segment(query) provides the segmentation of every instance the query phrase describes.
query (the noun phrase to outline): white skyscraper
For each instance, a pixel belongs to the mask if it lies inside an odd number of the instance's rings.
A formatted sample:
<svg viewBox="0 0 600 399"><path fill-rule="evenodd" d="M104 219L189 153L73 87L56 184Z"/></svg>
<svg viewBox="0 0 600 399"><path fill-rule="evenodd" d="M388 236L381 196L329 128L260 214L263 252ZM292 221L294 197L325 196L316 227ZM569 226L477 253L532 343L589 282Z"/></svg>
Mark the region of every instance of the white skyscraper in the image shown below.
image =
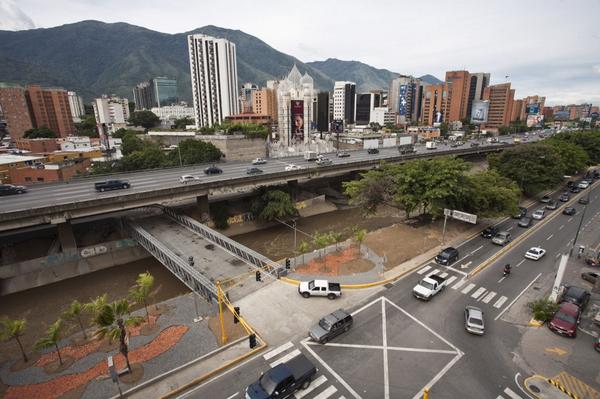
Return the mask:
<svg viewBox="0 0 600 399"><path fill-rule="evenodd" d="M354 82L342 81L336 81L334 85L333 98L333 120L343 120L345 125L355 123L355 107L356 85Z"/></svg>
<svg viewBox="0 0 600 399"><path fill-rule="evenodd" d="M188 46L195 119L197 128L222 123L225 117L239 113L236 53L235 44L225 39L219 39L200 34L188 35Z"/></svg>
<svg viewBox="0 0 600 399"><path fill-rule="evenodd" d="M68 96L69 106L71 110L72 117L74 122L77 123L81 122L81 116L85 114L84 106L83 101L81 97L77 95L77 93L72 91L68 91L67 94Z"/></svg>

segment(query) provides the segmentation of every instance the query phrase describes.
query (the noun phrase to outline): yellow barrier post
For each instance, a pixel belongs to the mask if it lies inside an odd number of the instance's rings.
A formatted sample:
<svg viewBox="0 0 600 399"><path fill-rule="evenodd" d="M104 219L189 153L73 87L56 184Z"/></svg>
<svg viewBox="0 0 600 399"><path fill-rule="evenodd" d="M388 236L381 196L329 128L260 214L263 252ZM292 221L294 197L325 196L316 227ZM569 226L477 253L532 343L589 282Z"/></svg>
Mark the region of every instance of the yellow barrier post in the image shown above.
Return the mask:
<svg viewBox="0 0 600 399"><path fill-rule="evenodd" d="M224 322L222 304L223 299L222 298L222 294L221 285L220 281L217 281L218 298L219 310L219 314L221 329L221 341L223 346L227 341L227 338L224 326Z"/></svg>
<svg viewBox="0 0 600 399"><path fill-rule="evenodd" d="M423 399L429 399L429 388L425 388L424 390Z"/></svg>

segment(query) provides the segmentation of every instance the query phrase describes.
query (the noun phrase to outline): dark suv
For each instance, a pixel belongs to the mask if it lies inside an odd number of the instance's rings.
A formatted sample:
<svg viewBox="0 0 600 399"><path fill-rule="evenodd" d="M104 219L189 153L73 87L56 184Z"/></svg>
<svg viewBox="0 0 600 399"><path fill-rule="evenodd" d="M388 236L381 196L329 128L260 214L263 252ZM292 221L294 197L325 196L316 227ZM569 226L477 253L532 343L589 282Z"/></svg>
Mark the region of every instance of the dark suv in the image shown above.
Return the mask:
<svg viewBox="0 0 600 399"><path fill-rule="evenodd" d="M349 313L342 309L338 309L332 313L322 318L317 325L313 326L309 331L310 338L319 343L325 343L340 334L349 330L353 323L353 318Z"/></svg>
<svg viewBox="0 0 600 399"><path fill-rule="evenodd" d="M459 253L457 249L452 247L448 247L444 249L435 257L435 259L436 263L448 266L457 261L459 257Z"/></svg>
<svg viewBox="0 0 600 399"><path fill-rule="evenodd" d="M204 173L208 175L219 174L223 173L222 169L221 169L214 165L213 165L204 169Z"/></svg>
<svg viewBox="0 0 600 399"><path fill-rule="evenodd" d="M499 230L497 227L493 226L490 226L486 228L481 232L481 236L488 239L493 237L497 234Z"/></svg>
<svg viewBox="0 0 600 399"><path fill-rule="evenodd" d="M367 152L369 153L367 154L379 154L379 150L376 148L369 148Z"/></svg>
<svg viewBox="0 0 600 399"><path fill-rule="evenodd" d="M23 186L17 186L10 184L0 184L0 196L7 195L18 194L22 194L26 192L27 192L27 188Z"/></svg>
<svg viewBox="0 0 600 399"><path fill-rule="evenodd" d="M589 301L590 297L590 292L582 288L574 286L565 286L566 290L562 295L561 302L567 302L572 303L578 306L583 310L586 306Z"/></svg>

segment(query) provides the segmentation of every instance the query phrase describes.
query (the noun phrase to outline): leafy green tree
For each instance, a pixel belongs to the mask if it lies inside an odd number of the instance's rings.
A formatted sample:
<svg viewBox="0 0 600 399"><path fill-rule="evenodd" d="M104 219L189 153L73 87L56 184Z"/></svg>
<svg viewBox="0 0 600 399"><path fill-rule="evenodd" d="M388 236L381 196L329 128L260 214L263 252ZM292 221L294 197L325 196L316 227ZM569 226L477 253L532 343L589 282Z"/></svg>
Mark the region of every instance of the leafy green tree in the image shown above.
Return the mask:
<svg viewBox="0 0 600 399"><path fill-rule="evenodd" d="M131 134L126 134L122 139L121 150L122 154L126 156L135 152L144 150L145 146L145 142L135 135Z"/></svg>
<svg viewBox="0 0 600 399"><path fill-rule="evenodd" d="M322 249L324 248L331 243L331 238L327 233L323 233L315 232L313 236L313 243L318 250L319 256L321 259L322 255Z"/></svg>
<svg viewBox="0 0 600 399"><path fill-rule="evenodd" d="M585 150L592 164L600 164L600 131L596 130L591 131L585 131L565 132L553 135L551 141L557 140L566 141L579 146Z"/></svg>
<svg viewBox="0 0 600 399"><path fill-rule="evenodd" d="M551 146L556 149L565 167L565 173L570 174L576 174L585 170L590 161L588 154L582 147L567 141L549 139L544 143Z"/></svg>
<svg viewBox="0 0 600 399"><path fill-rule="evenodd" d="M168 155L170 162L174 165L179 165L179 155L181 155L181 160L184 165L212 162L218 161L224 154L215 146L211 143L199 140L189 139L180 141L178 150L171 151Z"/></svg>
<svg viewBox="0 0 600 399"><path fill-rule="evenodd" d="M490 170L467 176L468 188L467 194L456 208L471 213L476 214L480 217L496 217L510 215L516 213L520 194L520 189L514 181L500 175L495 170Z"/></svg>
<svg viewBox="0 0 600 399"><path fill-rule="evenodd" d="M500 135L506 135L510 134L510 128L506 126L500 126L498 129L499 136Z"/></svg>
<svg viewBox="0 0 600 399"><path fill-rule="evenodd" d="M372 131L377 132L380 130L381 130L382 126L377 122L371 122L369 125Z"/></svg>
<svg viewBox="0 0 600 399"><path fill-rule="evenodd" d="M335 244L335 248L337 252L338 249L338 245L342 238L342 233L335 231L330 231L328 234L330 242L336 243Z"/></svg>
<svg viewBox="0 0 600 399"><path fill-rule="evenodd" d="M210 214L211 218L214 223L215 227L223 230L229 227L228 219L230 216L229 210L229 206L227 202L220 202L216 203L210 204Z"/></svg>
<svg viewBox="0 0 600 399"><path fill-rule="evenodd" d="M4 342L13 339L16 341L21 351L22 356L24 362L28 362L28 358L24 349L20 338L25 334L27 323L25 319L16 319L14 320L7 317L2 317L0 320L0 341Z"/></svg>
<svg viewBox="0 0 600 399"><path fill-rule="evenodd" d="M450 124L446 122L442 122L439 127L441 136L446 137L449 135L450 128Z"/></svg>
<svg viewBox="0 0 600 399"><path fill-rule="evenodd" d="M130 305L128 301L124 299L108 304L104 304L95 318L93 322L98 328L95 334L98 339L108 338L109 342L119 341L119 348L120 352L125 358L128 370L131 371L131 367L128 355L128 346L126 342L126 338L127 332L126 327L140 325L144 318L137 316L131 316L130 311Z"/></svg>
<svg viewBox="0 0 600 399"><path fill-rule="evenodd" d="M140 126L146 129L152 128L156 126L160 123L160 119L157 115L150 111L145 110L143 111L136 111L132 113L128 121L135 126Z"/></svg>
<svg viewBox="0 0 600 399"><path fill-rule="evenodd" d="M46 349L53 347L55 348L59 359L59 362L62 366L63 362L58 344L62 338L62 325L63 321L60 318L50 325L46 332L46 336L41 338L36 342L34 346L36 350Z"/></svg>
<svg viewBox="0 0 600 399"><path fill-rule="evenodd" d="M124 171L129 171L147 169L154 169L166 166L167 160L165 153L156 146L148 145L140 151L136 151L125 156L121 160L121 169Z"/></svg>
<svg viewBox="0 0 600 399"><path fill-rule="evenodd" d="M107 293L96 297L83 305L83 310L87 312L91 315L92 319L96 318L101 311L103 307L107 304Z"/></svg>
<svg viewBox="0 0 600 399"><path fill-rule="evenodd" d="M288 219L297 215L297 210L289 193L281 190L271 189L272 190L267 190L253 202L251 208L253 213L257 216L259 220L266 221L283 220Z"/></svg>
<svg viewBox="0 0 600 399"><path fill-rule="evenodd" d="M302 240L298 246L298 252L301 253L302 257L302 264L304 264L304 256L306 252L310 249L310 244L304 240Z"/></svg>
<svg viewBox="0 0 600 399"><path fill-rule="evenodd" d="M173 126L172 124L172 129L181 130L181 129L185 129L186 126L195 124L195 122L194 118L184 117L185 118L180 118L175 120Z"/></svg>
<svg viewBox="0 0 600 399"><path fill-rule="evenodd" d="M79 136L95 137L99 137L96 126L96 122L94 114L89 115L83 115L81 122L75 123L75 127Z"/></svg>
<svg viewBox="0 0 600 399"><path fill-rule="evenodd" d="M134 286L130 288L129 293L130 298L136 303L143 304L145 309L147 321L150 322L149 316L148 307L148 300L151 294L151 291L154 285L154 277L149 272L145 272L138 275L138 277Z"/></svg>
<svg viewBox="0 0 600 399"><path fill-rule="evenodd" d="M123 138L127 135L134 135L140 134L140 131L129 129L121 128L117 130L111 135L114 138Z"/></svg>
<svg viewBox="0 0 600 399"><path fill-rule="evenodd" d="M84 305L78 301L74 300L69 307L63 314L64 320L77 321L85 339L87 339L87 335L84 328L82 320L82 315L84 311Z"/></svg>
<svg viewBox="0 0 600 399"><path fill-rule="evenodd" d="M57 133L45 126L42 126L42 127L30 129L26 130L23 136L25 138L31 139L42 138L58 138Z"/></svg>
<svg viewBox="0 0 600 399"><path fill-rule="evenodd" d="M374 214L377 210L378 206L385 204L395 206L393 203L395 191L394 182L392 177L384 165L381 169L375 169L362 173L360 179L343 182L344 193L349 197L349 203L354 206L360 207L365 214Z"/></svg>
<svg viewBox="0 0 600 399"><path fill-rule="evenodd" d="M541 321L545 322L551 320L556 312L558 311L559 305L550 300L546 298L542 298L527 304L532 312L535 319Z"/></svg>

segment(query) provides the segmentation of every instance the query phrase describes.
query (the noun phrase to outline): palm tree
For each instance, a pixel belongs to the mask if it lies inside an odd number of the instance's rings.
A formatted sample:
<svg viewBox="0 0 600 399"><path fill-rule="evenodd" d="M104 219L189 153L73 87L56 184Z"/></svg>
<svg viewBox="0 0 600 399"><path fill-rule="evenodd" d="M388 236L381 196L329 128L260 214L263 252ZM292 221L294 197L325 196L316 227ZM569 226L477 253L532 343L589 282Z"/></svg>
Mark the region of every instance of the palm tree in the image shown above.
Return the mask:
<svg viewBox="0 0 600 399"><path fill-rule="evenodd" d="M135 326L141 324L143 318L138 316L130 316L130 305L126 298L112 303L104 305L93 321L98 329L95 333L95 336L101 339L107 337L111 343L118 340L120 344L120 352L125 358L128 370L131 371L131 368L128 357L128 346L126 342L126 336L127 334L126 327L134 325Z"/></svg>
<svg viewBox="0 0 600 399"><path fill-rule="evenodd" d="M145 308L147 321L150 322L149 315L147 305L147 301L151 293L150 292L154 284L154 278L149 272L145 272L138 275L138 277L136 281L136 285L130 288L129 293L130 298L136 303L142 303Z"/></svg>
<svg viewBox="0 0 600 399"><path fill-rule="evenodd" d="M340 232L332 231L328 233L330 234L329 235L330 241L333 241L335 244L335 248L337 252L338 250L338 245L342 238L342 234Z"/></svg>
<svg viewBox="0 0 600 399"><path fill-rule="evenodd" d="M304 264L304 258L305 252L307 252L309 250L310 246L307 241L302 240L298 247L298 253L299 251L302 255L302 264Z"/></svg>
<svg viewBox="0 0 600 399"><path fill-rule="evenodd" d="M92 318L96 318L102 309L107 303L107 295L105 292L103 295L99 296L94 299L90 299L90 302L84 304L82 309L91 314Z"/></svg>
<svg viewBox="0 0 600 399"><path fill-rule="evenodd" d="M84 309L84 305L82 305L78 300L74 300L70 305L68 309L63 313L63 317L67 320L77 320L82 332L85 340L87 340L87 335L85 331L81 317Z"/></svg>
<svg viewBox="0 0 600 399"><path fill-rule="evenodd" d="M0 318L0 341L7 341L14 338L17 342L22 353L23 358L24 362L28 362L28 359L26 353L20 340L20 337L24 335L27 323L25 319L19 319L13 320L7 317Z"/></svg>
<svg viewBox="0 0 600 399"><path fill-rule="evenodd" d="M367 233L367 230L365 229L359 229L356 225L353 230L353 234L356 241L358 242L359 246L359 251L360 253L361 245Z"/></svg>
<svg viewBox="0 0 600 399"><path fill-rule="evenodd" d="M36 350L44 349L49 348L54 346L57 352L60 364L62 365L63 363L60 351L58 345L61 339L62 327L62 319L59 318L50 326L46 332L46 336L40 339L36 342L34 346Z"/></svg>

